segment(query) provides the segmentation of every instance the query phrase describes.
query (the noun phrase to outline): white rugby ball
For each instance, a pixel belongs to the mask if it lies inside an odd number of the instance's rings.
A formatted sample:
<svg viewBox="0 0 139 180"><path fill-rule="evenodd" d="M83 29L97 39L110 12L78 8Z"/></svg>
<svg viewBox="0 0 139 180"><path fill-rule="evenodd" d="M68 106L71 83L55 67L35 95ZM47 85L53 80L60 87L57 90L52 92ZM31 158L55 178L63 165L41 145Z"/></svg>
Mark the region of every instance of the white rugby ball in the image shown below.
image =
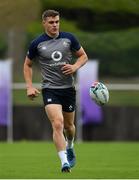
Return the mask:
<svg viewBox="0 0 139 180"><path fill-rule="evenodd" d="M102 84L104 83L99 82L95 82L95 84L94 82L90 88L90 95L91 99L92 99L99 105L103 105L107 103L108 103L109 99L109 92L106 86L107 85Z"/></svg>

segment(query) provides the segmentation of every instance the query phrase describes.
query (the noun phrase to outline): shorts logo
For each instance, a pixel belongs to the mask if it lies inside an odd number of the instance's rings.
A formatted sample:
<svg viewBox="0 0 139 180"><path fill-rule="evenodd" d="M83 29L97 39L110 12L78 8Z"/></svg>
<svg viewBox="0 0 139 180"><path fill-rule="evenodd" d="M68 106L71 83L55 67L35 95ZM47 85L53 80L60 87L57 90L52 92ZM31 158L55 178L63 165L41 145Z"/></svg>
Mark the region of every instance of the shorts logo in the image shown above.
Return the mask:
<svg viewBox="0 0 139 180"><path fill-rule="evenodd" d="M60 61L62 58L62 53L59 51L54 51L51 56L54 61Z"/></svg>
<svg viewBox="0 0 139 180"><path fill-rule="evenodd" d="M73 106L71 104L69 107L70 112L73 108Z"/></svg>
<svg viewBox="0 0 139 180"><path fill-rule="evenodd" d="M47 102L52 102L52 100L53 99L49 98L48 97Z"/></svg>

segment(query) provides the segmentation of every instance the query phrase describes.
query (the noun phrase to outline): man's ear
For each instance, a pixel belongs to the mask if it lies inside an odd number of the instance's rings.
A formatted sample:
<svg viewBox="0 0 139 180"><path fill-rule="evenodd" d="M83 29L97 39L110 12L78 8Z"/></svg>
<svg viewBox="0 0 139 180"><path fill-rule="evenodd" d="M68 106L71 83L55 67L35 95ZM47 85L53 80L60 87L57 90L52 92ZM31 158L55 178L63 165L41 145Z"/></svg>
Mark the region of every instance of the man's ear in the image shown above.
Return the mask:
<svg viewBox="0 0 139 180"><path fill-rule="evenodd" d="M46 24L45 23L45 20L42 20L42 25Z"/></svg>

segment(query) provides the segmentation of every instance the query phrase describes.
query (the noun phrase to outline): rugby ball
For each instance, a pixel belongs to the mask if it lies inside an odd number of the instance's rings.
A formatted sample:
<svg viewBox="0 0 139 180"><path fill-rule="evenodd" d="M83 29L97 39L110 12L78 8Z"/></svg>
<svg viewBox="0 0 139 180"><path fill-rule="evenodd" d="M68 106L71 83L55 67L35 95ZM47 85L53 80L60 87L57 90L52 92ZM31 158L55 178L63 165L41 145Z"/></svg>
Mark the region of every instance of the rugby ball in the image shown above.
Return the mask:
<svg viewBox="0 0 139 180"><path fill-rule="evenodd" d="M107 85L102 84L104 83L98 82L96 82L92 84L90 88L90 95L91 99L95 101L98 105L103 105L107 103L108 103L109 99L109 92L106 86Z"/></svg>

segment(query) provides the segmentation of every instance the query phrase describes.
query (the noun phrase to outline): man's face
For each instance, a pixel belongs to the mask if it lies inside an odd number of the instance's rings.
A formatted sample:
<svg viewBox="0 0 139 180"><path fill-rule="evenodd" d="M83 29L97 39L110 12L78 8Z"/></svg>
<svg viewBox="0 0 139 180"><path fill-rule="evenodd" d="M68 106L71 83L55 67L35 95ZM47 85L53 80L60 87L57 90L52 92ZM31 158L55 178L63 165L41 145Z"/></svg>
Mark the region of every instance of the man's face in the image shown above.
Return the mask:
<svg viewBox="0 0 139 180"><path fill-rule="evenodd" d="M47 17L44 21L43 19L43 24L45 31L49 34L47 35L54 36L55 36L59 34L59 16L54 16L56 17Z"/></svg>

